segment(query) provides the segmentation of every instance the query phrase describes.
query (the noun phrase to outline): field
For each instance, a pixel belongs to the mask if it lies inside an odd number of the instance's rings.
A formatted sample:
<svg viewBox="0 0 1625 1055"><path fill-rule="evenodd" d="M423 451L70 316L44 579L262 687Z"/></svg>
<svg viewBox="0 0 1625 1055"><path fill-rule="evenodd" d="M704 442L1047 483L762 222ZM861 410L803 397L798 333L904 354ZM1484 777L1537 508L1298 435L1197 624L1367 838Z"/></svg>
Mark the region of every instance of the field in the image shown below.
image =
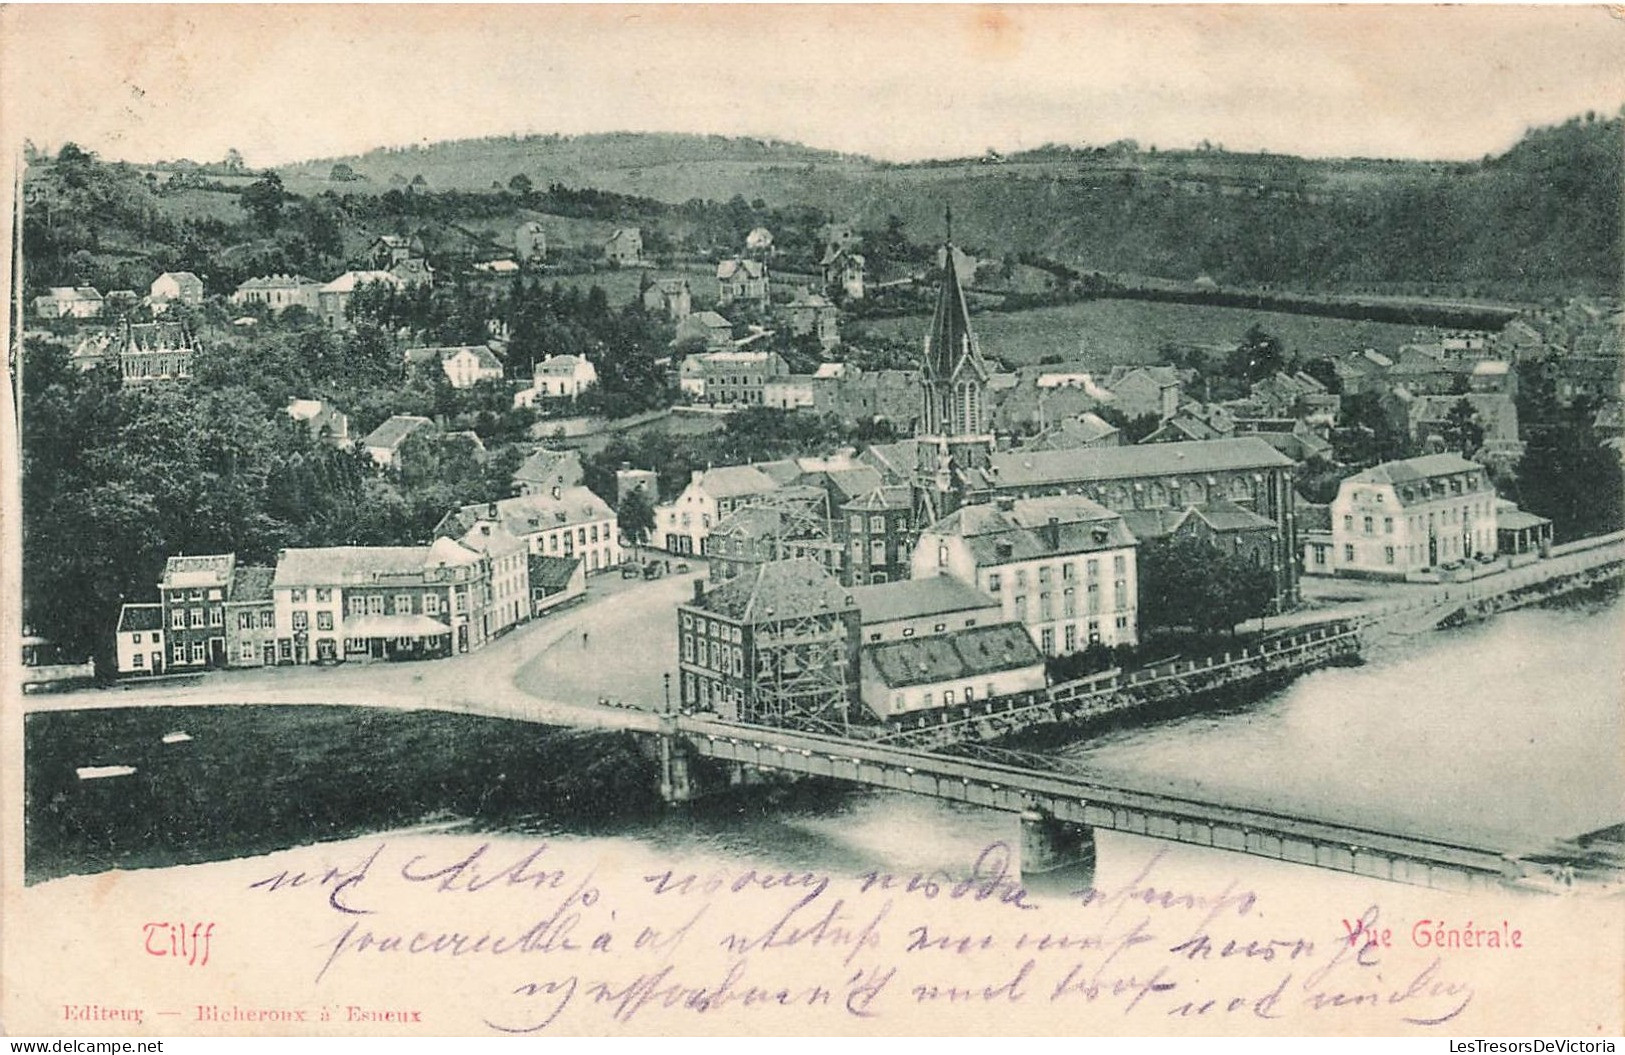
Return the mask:
<svg viewBox="0 0 1625 1055"><path fill-rule="evenodd" d="M1108 365L1157 362L1159 348L1166 343L1234 346L1254 323L1281 339L1288 352L1314 358L1369 347L1388 354L1402 344L1435 339L1438 330L1401 325L1207 306L1123 300L1099 300L1012 313L986 312L972 318L984 354L1018 365L1036 364L1047 355ZM877 332L912 340L921 337L930 320L924 316L908 316L865 324Z"/></svg>

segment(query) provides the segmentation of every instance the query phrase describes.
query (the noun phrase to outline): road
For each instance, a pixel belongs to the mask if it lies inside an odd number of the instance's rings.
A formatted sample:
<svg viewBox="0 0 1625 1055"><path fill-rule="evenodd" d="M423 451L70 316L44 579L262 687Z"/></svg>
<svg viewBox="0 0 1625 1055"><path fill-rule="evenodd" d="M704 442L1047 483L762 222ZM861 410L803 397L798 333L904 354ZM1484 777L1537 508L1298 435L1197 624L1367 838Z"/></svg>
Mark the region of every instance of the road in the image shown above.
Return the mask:
<svg viewBox="0 0 1625 1055"><path fill-rule="evenodd" d="M279 667L215 671L188 682L123 682L119 687L24 695L24 711L170 706L257 705L353 705L400 709L435 709L587 728L654 730L663 696L662 673L675 667L676 605L692 594L694 580L705 572L697 563L695 572L649 581L594 577L586 601L526 624L478 651L441 660L407 663L355 663L329 667ZM638 707L609 707L597 702L603 697L642 705Z"/></svg>

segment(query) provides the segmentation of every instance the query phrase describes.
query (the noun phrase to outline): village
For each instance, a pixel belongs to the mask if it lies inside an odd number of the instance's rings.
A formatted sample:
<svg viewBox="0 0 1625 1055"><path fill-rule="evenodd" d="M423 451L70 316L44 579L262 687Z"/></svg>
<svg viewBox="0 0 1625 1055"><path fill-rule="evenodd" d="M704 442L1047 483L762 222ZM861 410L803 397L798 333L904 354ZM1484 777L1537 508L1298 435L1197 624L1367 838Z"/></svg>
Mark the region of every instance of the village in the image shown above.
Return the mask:
<svg viewBox="0 0 1625 1055"><path fill-rule="evenodd" d="M125 389L191 385L209 332L251 349L260 330L382 331L398 384L434 386L454 413L393 413L358 435L345 405L320 390L292 394L279 416L308 445L352 459L380 481L421 476L449 501L426 536L415 529L385 543L279 547L274 553L169 552L151 589L119 603L101 678L172 678L212 670L441 658L470 652L615 585L616 605L638 604L638 583L675 573L694 576L693 597L650 617L680 627L666 658L667 704L753 722L861 712L872 720L1032 692L1064 678L1150 661L1199 637L1408 584L1470 582L1550 555L1554 520L1502 493L1526 458L1528 434L1519 406L1585 413L1591 440L1617 463L1622 451L1621 307L1588 296L1513 314L1498 330L1425 327L1398 347L1293 349L1255 325L1237 342L1160 348L1138 364L1091 359L1089 333L1077 334L1078 357L1012 365L1006 349L985 349L972 305L978 262L952 241L952 211L926 265L893 282L931 309L920 330L878 358L846 337L873 289L855 225L831 221L818 228L817 273L779 277L772 230L753 226L735 253L686 270L652 260L637 227L616 227L596 248L603 274L639 276L627 311L665 342L650 365L669 395L621 423L602 414L601 375L627 372L615 347L515 357L513 316L477 319L486 340L446 346L415 342L404 304L548 274L549 230L537 220L515 226L510 253L437 271L416 234L379 234L353 268L326 282L283 273L250 276L222 296L188 271L160 273L147 292L53 286L31 302L42 336L71 341L71 373L107 372ZM702 437L737 421L802 421L812 430L793 454L692 467L608 459L679 442L666 432L638 447L622 433L681 422ZM790 621L825 644L784 671L764 643ZM492 486L491 412L523 416L500 439L510 470ZM444 472L453 464L484 474L477 489Z"/></svg>

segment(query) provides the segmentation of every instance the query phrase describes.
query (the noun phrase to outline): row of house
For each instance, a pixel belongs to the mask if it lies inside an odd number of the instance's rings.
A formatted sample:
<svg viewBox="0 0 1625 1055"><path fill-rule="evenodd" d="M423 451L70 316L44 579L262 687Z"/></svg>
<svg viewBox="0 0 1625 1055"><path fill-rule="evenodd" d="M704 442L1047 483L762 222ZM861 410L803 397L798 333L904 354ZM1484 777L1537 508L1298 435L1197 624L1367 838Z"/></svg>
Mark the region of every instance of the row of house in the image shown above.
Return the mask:
<svg viewBox="0 0 1625 1055"><path fill-rule="evenodd" d="M132 290L113 290L104 297L94 286L53 287L34 299L35 315L45 319L97 319L109 313L126 314L139 304L146 304L155 316L165 313L171 304L202 305L205 287L199 277L188 271L162 272L151 284L146 298L141 298Z"/></svg>
<svg viewBox="0 0 1625 1055"><path fill-rule="evenodd" d="M118 667L120 674L163 674L229 666L303 665L358 660L438 658L474 651L531 618L583 594L588 575L620 564L618 529L614 512L587 488L573 487L453 510L437 526L433 543L417 546L345 546L282 550L273 567L239 565L234 554L169 557L158 585L158 602L123 605L116 630Z"/></svg>

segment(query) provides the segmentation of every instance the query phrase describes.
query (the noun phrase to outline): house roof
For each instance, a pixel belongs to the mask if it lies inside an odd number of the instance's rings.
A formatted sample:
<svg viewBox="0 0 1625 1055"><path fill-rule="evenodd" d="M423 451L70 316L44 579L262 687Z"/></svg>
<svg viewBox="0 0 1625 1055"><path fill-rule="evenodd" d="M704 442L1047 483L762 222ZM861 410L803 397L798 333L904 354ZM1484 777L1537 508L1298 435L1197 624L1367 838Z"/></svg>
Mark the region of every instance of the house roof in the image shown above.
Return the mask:
<svg viewBox="0 0 1625 1055"><path fill-rule="evenodd" d="M196 351L197 343L182 323L175 322L129 323L119 331L115 339L119 354L186 350Z"/></svg>
<svg viewBox="0 0 1625 1055"><path fill-rule="evenodd" d="M166 278L172 279L181 284L194 284L201 285L201 279L193 273L188 271L179 271L173 272L167 271L161 273L154 281L156 282Z"/></svg>
<svg viewBox="0 0 1625 1055"><path fill-rule="evenodd" d="M493 521L481 519L470 528L459 538L462 544L475 551L497 557L505 556L528 549L526 540L512 533L502 521Z"/></svg>
<svg viewBox="0 0 1625 1055"><path fill-rule="evenodd" d="M927 578L902 580L880 584L853 586L851 593L859 608L862 623L866 625L959 612L986 609L1001 610L1000 602L961 580L946 574Z"/></svg>
<svg viewBox="0 0 1625 1055"><path fill-rule="evenodd" d="M388 271L376 270L359 271L353 270L344 273L320 288L321 292L334 293L351 293L361 286L373 284L384 284L399 287L399 279Z"/></svg>
<svg viewBox="0 0 1625 1055"><path fill-rule="evenodd" d="M1184 521L1185 509L1161 508L1127 510L1122 513L1126 528L1136 540L1145 541L1167 537Z"/></svg>
<svg viewBox="0 0 1625 1055"><path fill-rule="evenodd" d="M836 491L840 502L848 502L873 492L883 484L883 477L878 469L867 465L857 465L852 467L823 470L823 474Z"/></svg>
<svg viewBox="0 0 1625 1055"><path fill-rule="evenodd" d="M548 592L554 592L567 588L580 564L580 558L568 558L531 554L529 558L529 575L532 588L541 588Z"/></svg>
<svg viewBox="0 0 1625 1055"><path fill-rule="evenodd" d="M812 376L816 379L825 380L845 378L847 372L847 364L840 362L827 362L819 364Z"/></svg>
<svg viewBox="0 0 1625 1055"><path fill-rule="evenodd" d="M1004 623L981 627L968 628L948 633L866 645L861 651L863 673L893 689L981 677L989 674L1043 665L1043 659L1025 629L1018 624Z"/></svg>
<svg viewBox="0 0 1625 1055"><path fill-rule="evenodd" d="M480 556L454 540L442 538L430 546L328 547L283 550L279 557L273 581L274 588L328 585L366 585L383 576L413 576L434 568L463 566L480 561Z"/></svg>
<svg viewBox="0 0 1625 1055"><path fill-rule="evenodd" d="M533 375L561 377L572 377L582 366L590 366L590 362L583 357L569 354L551 356L533 365Z"/></svg>
<svg viewBox="0 0 1625 1055"><path fill-rule="evenodd" d="M691 607L720 615L744 623L759 623L850 610L856 608L849 594L819 562L805 557L764 563L713 589L691 603Z"/></svg>
<svg viewBox="0 0 1625 1055"><path fill-rule="evenodd" d="M1096 442L1119 432L1118 428L1092 412L1087 411L1079 415L1066 417L1054 423L1028 439L1022 446L1022 450L1058 450L1075 448Z"/></svg>
<svg viewBox="0 0 1625 1055"><path fill-rule="evenodd" d="M161 604L123 604L116 632L134 632L162 630L162 608Z"/></svg>
<svg viewBox="0 0 1625 1055"><path fill-rule="evenodd" d="M812 292L803 289L797 291L787 306L792 309L820 309L833 308L832 302L822 294Z"/></svg>
<svg viewBox="0 0 1625 1055"><path fill-rule="evenodd" d="M694 324L713 329L732 329L732 323L716 311L708 310L692 314L684 322L692 320Z"/></svg>
<svg viewBox="0 0 1625 1055"><path fill-rule="evenodd" d="M1277 526L1274 522L1254 512L1227 500L1220 500L1189 508L1182 520L1194 517L1203 520L1215 532L1234 532L1264 530L1274 531Z"/></svg>
<svg viewBox="0 0 1625 1055"><path fill-rule="evenodd" d="M247 279L238 286L238 291L281 289L298 288L302 286L317 285L315 281L300 275L279 274L265 276L258 276Z"/></svg>
<svg viewBox="0 0 1625 1055"><path fill-rule="evenodd" d="M272 586L276 569L272 567L260 566L241 566L236 569L227 602L236 603L269 603L272 598Z"/></svg>
<svg viewBox="0 0 1625 1055"><path fill-rule="evenodd" d="M1401 506L1431 500L1440 493L1429 481L1438 481L1438 487L1443 487L1443 478L1463 474L1471 474L1470 479L1477 480L1484 472L1483 466L1452 453L1441 453L1400 461L1388 462L1363 471L1345 479L1344 483L1391 484Z"/></svg>
<svg viewBox="0 0 1625 1055"><path fill-rule="evenodd" d="M983 471L989 487L1001 488L1071 482L1252 469L1290 467L1295 463L1255 436L1203 441L1050 451L1022 451L995 453L990 457L990 468Z"/></svg>
<svg viewBox="0 0 1625 1055"><path fill-rule="evenodd" d="M308 421L325 412L337 412L324 400L296 398L290 398L286 410L290 417L299 421Z"/></svg>
<svg viewBox="0 0 1625 1055"><path fill-rule="evenodd" d="M561 488L557 499L550 493L531 494L504 499L497 502L465 505L447 514L435 529L437 535L463 536L480 520L493 520L502 524L508 532L518 537L526 537L550 530L611 519L615 514L604 501L583 485Z"/></svg>
<svg viewBox="0 0 1625 1055"><path fill-rule="evenodd" d="M716 275L717 280L729 280L741 275L747 280L758 280L766 277L766 267L761 261L742 258L734 258L721 261L717 266Z"/></svg>
<svg viewBox="0 0 1625 1055"><path fill-rule="evenodd" d="M556 451L540 448L528 456L515 471L512 476L513 480L519 482L549 483L560 482L565 475L560 471L572 461L576 461L579 472L579 454L572 451ZM560 486L566 486L561 481Z"/></svg>
<svg viewBox="0 0 1625 1055"><path fill-rule="evenodd" d="M410 415L395 415L378 426L362 440L362 447L396 450L408 436L424 427L433 427L434 423L429 418Z"/></svg>
<svg viewBox="0 0 1625 1055"><path fill-rule="evenodd" d="M1510 510L1498 509L1496 516L1496 525L1498 530L1525 530L1551 524L1550 520L1514 507Z"/></svg>
<svg viewBox="0 0 1625 1055"><path fill-rule="evenodd" d="M165 588L223 585L230 580L235 564L235 553L188 556L172 556L167 559L161 585Z"/></svg>
<svg viewBox="0 0 1625 1055"><path fill-rule="evenodd" d="M859 457L880 469L884 478L890 483L904 483L912 479L917 469L918 451L918 441L913 439L881 444L872 444L863 451Z"/></svg>
<svg viewBox="0 0 1625 1055"><path fill-rule="evenodd" d="M913 495L912 488L906 485L883 485L840 506L844 512L878 512L904 510L911 510L913 506Z"/></svg>
<svg viewBox="0 0 1625 1055"><path fill-rule="evenodd" d="M781 486L780 482L755 465L716 467L703 471L696 483L714 498L730 498L769 493Z"/></svg>
<svg viewBox="0 0 1625 1055"><path fill-rule="evenodd" d="M1088 552L1134 545L1137 539L1130 533L1121 515L1080 495L1064 495L1014 500L1004 509L999 502L964 506L926 529L933 534L964 537L979 565L995 565L1015 561Z"/></svg>

